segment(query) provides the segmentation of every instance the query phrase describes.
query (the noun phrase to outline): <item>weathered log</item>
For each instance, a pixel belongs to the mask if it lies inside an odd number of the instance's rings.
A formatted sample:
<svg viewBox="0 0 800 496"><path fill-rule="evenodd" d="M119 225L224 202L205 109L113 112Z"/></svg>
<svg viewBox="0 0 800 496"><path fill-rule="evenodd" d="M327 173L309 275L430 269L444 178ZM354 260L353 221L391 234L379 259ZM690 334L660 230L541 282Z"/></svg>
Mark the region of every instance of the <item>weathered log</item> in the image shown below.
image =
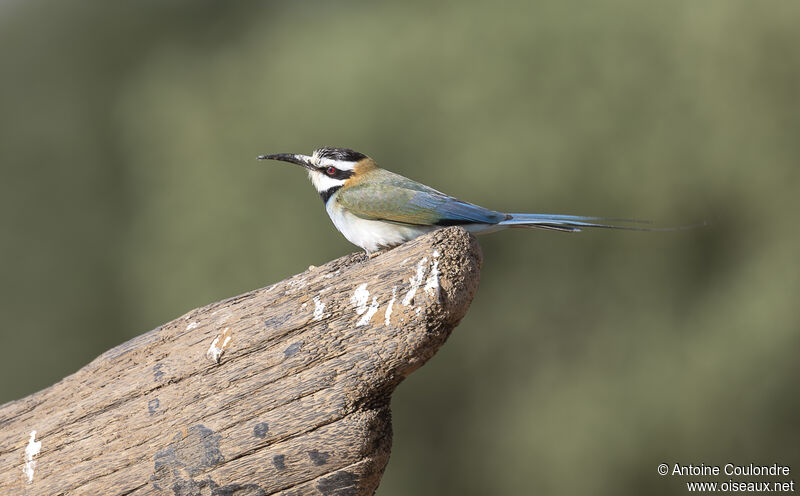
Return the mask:
<svg viewBox="0 0 800 496"><path fill-rule="evenodd" d="M79 495L205 494L214 495L358 495L374 493L387 462L391 445L390 394L401 380L431 357L464 315L478 286L481 252L474 238L459 227L434 232L370 259L363 254L349 255L267 287L200 308L108 351L83 368L43 391L0 406L0 494Z"/></svg>

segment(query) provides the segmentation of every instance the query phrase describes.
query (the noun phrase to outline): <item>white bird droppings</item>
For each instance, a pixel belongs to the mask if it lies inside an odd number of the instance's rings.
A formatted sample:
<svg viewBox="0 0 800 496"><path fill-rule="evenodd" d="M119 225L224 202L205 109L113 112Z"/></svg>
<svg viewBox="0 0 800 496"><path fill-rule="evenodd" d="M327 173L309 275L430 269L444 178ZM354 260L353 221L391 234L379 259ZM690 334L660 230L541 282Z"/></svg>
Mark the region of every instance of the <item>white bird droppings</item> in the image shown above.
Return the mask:
<svg viewBox="0 0 800 496"><path fill-rule="evenodd" d="M390 325L390 318L393 310L393 306L396 299L397 286L393 286L392 291L392 296L388 304L387 308L385 312L385 325Z"/></svg>
<svg viewBox="0 0 800 496"><path fill-rule="evenodd" d="M357 315L363 315L356 324L356 326L360 326L368 324L370 320L377 311L379 306L377 299L377 297L373 297L372 302L368 307L370 293L366 288L368 284L364 283L356 288L352 297L351 296L351 301L356 307L356 311Z"/></svg>
<svg viewBox="0 0 800 496"><path fill-rule="evenodd" d="M357 323L356 326L360 326L367 325L373 316L377 311L379 307L379 304L377 300L377 297L373 297L372 302L362 317Z"/></svg>
<svg viewBox="0 0 800 496"><path fill-rule="evenodd" d="M427 267L427 257L423 257L417 265L416 275L408 279L411 286L409 290L402 301L403 305L408 306L414 298L416 292L421 285L424 278Z"/></svg>
<svg viewBox="0 0 800 496"><path fill-rule="evenodd" d="M313 320L319 320L323 318L325 306L325 303L322 303L319 296L315 296L313 300L315 305L313 313Z"/></svg>
<svg viewBox="0 0 800 496"><path fill-rule="evenodd" d="M32 430L30 434L30 439L25 451L25 463L23 467L23 472L27 478L28 485L33 482L35 465L34 457L40 452L42 443L39 441L35 441L36 430Z"/></svg>
<svg viewBox="0 0 800 496"><path fill-rule="evenodd" d="M439 276L440 274L438 266L439 261L438 260L439 254L438 250L433 250L433 262L430 274L426 280L426 284L424 288L425 291L430 294L438 292L439 286Z"/></svg>
<svg viewBox="0 0 800 496"><path fill-rule="evenodd" d="M217 345L221 337L217 336L213 341L211 345L206 354L207 357L213 361L218 362L219 357L222 351Z"/></svg>
<svg viewBox="0 0 800 496"><path fill-rule="evenodd" d="M369 299L369 292L366 288L368 283L364 283L356 288L352 297L351 296L351 301L356 307L356 313L360 315L364 314L367 310Z"/></svg>
<svg viewBox="0 0 800 496"><path fill-rule="evenodd" d="M230 328L226 327L221 334L214 339L206 354L207 358L215 363L219 364L221 356L230 344L232 338Z"/></svg>

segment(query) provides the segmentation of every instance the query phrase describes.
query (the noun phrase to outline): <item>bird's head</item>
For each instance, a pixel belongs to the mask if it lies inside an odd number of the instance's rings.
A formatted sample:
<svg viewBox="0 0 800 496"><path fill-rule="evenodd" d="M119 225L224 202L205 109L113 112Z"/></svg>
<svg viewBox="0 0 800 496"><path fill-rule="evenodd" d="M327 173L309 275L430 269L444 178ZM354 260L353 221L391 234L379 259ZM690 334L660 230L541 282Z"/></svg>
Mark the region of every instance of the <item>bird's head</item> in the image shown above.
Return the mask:
<svg viewBox="0 0 800 496"><path fill-rule="evenodd" d="M358 181L365 174L376 167L375 163L366 155L348 148L338 148L327 147L316 149L311 156L296 154L282 154L262 155L257 158L261 160L276 160L296 164L308 169L308 175L318 193L326 200L336 191L346 185Z"/></svg>

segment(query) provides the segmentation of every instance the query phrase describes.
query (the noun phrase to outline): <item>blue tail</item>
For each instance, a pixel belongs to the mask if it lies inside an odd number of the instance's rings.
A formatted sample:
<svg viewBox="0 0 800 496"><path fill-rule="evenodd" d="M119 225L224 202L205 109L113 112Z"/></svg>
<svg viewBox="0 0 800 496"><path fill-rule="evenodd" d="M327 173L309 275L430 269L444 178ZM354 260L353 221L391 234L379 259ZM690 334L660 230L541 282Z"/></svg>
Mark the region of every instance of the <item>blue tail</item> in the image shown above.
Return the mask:
<svg viewBox="0 0 800 496"><path fill-rule="evenodd" d="M658 231L673 230L677 228L658 228L637 226L628 224L649 224L649 221L595 217L564 215L515 213L507 214L507 218L499 223L499 226L536 228L568 232L579 232L584 228L602 228L641 231Z"/></svg>

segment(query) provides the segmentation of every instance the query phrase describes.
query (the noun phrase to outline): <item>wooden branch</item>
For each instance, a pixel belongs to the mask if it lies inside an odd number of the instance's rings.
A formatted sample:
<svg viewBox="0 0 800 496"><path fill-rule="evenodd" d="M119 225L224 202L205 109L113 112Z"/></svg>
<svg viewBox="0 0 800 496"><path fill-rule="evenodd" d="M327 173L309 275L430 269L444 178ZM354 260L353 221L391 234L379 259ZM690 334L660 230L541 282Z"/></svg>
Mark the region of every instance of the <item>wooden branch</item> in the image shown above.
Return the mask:
<svg viewBox="0 0 800 496"><path fill-rule="evenodd" d="M431 357L464 315L478 285L482 254L474 238L460 228L448 228L424 236L371 259L355 253L261 289L203 307L108 351L71 376L42 391L0 407L0 494L140 495L158 493L181 495L358 495L374 493L388 459L391 444L390 395L401 380Z"/></svg>

